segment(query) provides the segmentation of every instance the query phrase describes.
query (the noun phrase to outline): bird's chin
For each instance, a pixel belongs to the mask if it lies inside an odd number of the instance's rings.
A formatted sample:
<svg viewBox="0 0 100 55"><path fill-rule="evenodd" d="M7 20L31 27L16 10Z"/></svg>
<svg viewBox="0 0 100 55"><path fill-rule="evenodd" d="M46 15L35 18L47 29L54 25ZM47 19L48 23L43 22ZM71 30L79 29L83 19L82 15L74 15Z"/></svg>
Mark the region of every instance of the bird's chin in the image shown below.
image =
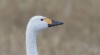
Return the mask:
<svg viewBox="0 0 100 55"><path fill-rule="evenodd" d="M48 28L47 26L46 28L38 29L37 32L39 32Z"/></svg>

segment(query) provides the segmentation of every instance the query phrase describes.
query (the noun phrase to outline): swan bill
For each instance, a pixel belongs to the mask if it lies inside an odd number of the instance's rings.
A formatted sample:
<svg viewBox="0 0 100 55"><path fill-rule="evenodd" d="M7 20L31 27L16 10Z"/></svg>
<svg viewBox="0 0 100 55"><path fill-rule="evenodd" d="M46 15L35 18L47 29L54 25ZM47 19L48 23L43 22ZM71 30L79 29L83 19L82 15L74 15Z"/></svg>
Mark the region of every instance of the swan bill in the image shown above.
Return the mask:
<svg viewBox="0 0 100 55"><path fill-rule="evenodd" d="M48 18L45 18L44 20L47 24L48 22L48 27L56 26L64 24L62 23L64 22L56 21L52 20Z"/></svg>
<svg viewBox="0 0 100 55"><path fill-rule="evenodd" d="M49 26L48 27L56 26L64 24L63 22L57 21L52 20L52 23L47 25Z"/></svg>

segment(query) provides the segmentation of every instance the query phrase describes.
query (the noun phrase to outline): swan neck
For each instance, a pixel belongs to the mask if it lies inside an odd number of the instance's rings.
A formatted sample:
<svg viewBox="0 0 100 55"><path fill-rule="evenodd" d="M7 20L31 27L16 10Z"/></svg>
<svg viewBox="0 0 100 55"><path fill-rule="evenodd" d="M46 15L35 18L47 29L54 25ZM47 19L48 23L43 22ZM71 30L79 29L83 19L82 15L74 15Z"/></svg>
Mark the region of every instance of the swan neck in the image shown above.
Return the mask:
<svg viewBox="0 0 100 55"><path fill-rule="evenodd" d="M31 30L30 31L26 31L26 54L29 55L38 55L36 42L36 38L38 33Z"/></svg>

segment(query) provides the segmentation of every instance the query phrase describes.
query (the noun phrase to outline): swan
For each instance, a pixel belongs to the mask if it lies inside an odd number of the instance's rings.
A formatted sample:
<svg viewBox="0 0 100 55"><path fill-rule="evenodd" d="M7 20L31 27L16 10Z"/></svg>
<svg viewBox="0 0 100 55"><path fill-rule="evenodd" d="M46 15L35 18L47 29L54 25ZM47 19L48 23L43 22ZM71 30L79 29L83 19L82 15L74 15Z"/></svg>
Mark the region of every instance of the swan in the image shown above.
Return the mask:
<svg viewBox="0 0 100 55"><path fill-rule="evenodd" d="M62 23L64 22L55 21L43 16L33 16L29 21L27 25L26 32L26 55L38 55L36 42L36 38L38 34L40 31L49 27L60 25L64 24Z"/></svg>

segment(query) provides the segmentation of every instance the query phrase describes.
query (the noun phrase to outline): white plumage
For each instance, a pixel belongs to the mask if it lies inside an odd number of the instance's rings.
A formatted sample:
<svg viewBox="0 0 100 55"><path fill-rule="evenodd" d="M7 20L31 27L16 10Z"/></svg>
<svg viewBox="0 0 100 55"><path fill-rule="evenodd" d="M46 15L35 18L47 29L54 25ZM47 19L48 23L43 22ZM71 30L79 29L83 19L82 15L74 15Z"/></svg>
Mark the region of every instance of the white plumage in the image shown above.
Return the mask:
<svg viewBox="0 0 100 55"><path fill-rule="evenodd" d="M28 23L26 30L26 54L29 55L38 55L37 49L36 40L37 35L39 32L40 31L49 27L63 24L62 22L54 21L50 19L46 18L48 17L39 16L36 16L32 17Z"/></svg>

